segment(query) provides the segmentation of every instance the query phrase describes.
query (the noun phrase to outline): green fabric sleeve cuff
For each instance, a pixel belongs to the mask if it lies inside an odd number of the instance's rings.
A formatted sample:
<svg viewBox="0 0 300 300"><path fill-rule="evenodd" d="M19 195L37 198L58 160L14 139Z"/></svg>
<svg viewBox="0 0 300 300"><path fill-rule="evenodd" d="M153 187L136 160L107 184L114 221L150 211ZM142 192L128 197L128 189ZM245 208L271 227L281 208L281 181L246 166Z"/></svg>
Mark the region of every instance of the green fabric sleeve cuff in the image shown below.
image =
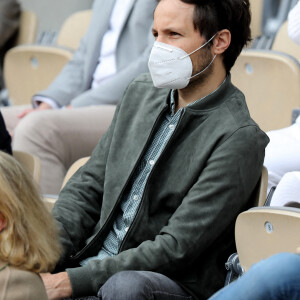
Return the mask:
<svg viewBox="0 0 300 300"><path fill-rule="evenodd" d="M96 296L97 292L98 292L94 286L93 285L93 281L91 277L92 272L88 265L85 266L76 268L74 268L66 269L67 272L69 276L72 288L72 298L74 299L87 296Z"/></svg>

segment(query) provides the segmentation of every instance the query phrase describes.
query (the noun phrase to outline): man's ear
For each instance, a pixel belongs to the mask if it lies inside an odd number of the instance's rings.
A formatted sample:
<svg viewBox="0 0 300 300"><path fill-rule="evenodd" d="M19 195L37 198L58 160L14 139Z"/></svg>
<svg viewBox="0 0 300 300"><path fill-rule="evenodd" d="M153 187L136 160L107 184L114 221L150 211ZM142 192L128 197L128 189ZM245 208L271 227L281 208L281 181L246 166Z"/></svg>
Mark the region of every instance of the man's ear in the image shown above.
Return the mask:
<svg viewBox="0 0 300 300"><path fill-rule="evenodd" d="M214 54L218 54L218 55L222 54L227 50L230 45L231 41L231 33L229 30L225 29L224 29L220 31L219 31L216 36L214 40L213 45Z"/></svg>
<svg viewBox="0 0 300 300"><path fill-rule="evenodd" d="M0 232L5 228L6 224L6 220L2 213L0 213Z"/></svg>

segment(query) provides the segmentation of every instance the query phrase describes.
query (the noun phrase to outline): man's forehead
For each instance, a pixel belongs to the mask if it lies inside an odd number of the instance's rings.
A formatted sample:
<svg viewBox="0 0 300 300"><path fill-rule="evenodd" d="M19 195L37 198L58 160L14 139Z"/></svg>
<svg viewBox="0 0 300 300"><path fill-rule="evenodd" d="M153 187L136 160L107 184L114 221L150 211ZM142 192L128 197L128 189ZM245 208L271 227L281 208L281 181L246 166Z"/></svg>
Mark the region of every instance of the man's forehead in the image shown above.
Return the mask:
<svg viewBox="0 0 300 300"><path fill-rule="evenodd" d="M154 29L156 26L156 24L168 28L181 29L179 28L193 27L194 5L187 4L178 0L161 0L158 4L156 9L154 13Z"/></svg>

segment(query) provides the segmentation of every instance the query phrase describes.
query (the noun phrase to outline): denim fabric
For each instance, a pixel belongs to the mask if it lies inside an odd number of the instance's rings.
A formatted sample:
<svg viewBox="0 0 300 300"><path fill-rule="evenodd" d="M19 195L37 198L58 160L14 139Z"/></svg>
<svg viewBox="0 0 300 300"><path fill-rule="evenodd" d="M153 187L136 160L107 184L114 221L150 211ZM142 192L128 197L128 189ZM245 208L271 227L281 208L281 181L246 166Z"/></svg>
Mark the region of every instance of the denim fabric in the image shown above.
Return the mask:
<svg viewBox="0 0 300 300"><path fill-rule="evenodd" d="M256 264L244 275L236 281L232 283L215 294L208 300L233 300L231 299L240 300L286 300L296 300L300 299L300 256L296 254L282 253L273 256Z"/></svg>
<svg viewBox="0 0 300 300"><path fill-rule="evenodd" d="M99 297L93 296L87 296L89 297L79 298L74 299L76 300L99 300ZM61 299L64 300L75 300L72 298L63 298L65 299Z"/></svg>
<svg viewBox="0 0 300 300"><path fill-rule="evenodd" d="M192 297L187 294L180 286L170 279L162 274L146 271L122 271L111 277L102 287L99 291L97 297L93 296L82 298L76 298L76 300L142 300L146 299L165 300L192 300ZM68 298L63 300L72 300Z"/></svg>
<svg viewBox="0 0 300 300"><path fill-rule="evenodd" d="M146 299L167 300L192 300L192 297L187 294L179 285L167 277L161 274L147 271L124 271L118 273L113 276L103 285L98 294L99 298L103 300L130 300L137 299L142 300Z"/></svg>

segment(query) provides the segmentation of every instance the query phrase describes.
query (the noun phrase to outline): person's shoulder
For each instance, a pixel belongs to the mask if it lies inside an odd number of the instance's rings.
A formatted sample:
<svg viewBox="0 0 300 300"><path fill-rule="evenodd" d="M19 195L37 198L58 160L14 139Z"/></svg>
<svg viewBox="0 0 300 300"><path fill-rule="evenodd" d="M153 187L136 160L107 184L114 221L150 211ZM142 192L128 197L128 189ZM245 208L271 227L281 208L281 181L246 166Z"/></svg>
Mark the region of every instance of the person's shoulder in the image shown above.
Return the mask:
<svg viewBox="0 0 300 300"><path fill-rule="evenodd" d="M7 300L14 299L35 299L44 300L48 299L47 296L46 291L41 278L38 274L28 271L19 269L14 267L9 266L3 270L0 274L0 282L7 282L6 289L7 287Z"/></svg>
<svg viewBox="0 0 300 300"><path fill-rule="evenodd" d="M225 104L228 110L228 112L232 117L237 128L242 127L250 126L254 126L258 127L258 125L252 118L249 111L246 101L245 96L242 91L233 85L232 93L228 99L226 99Z"/></svg>
<svg viewBox="0 0 300 300"><path fill-rule="evenodd" d="M171 89L161 89L154 87L150 74L144 73L135 78L129 85L125 91L122 100L119 104L119 111L118 116L125 114L126 116L134 114L137 115L138 113L142 114L147 113L153 113L153 110L160 109L167 104L167 100Z"/></svg>
<svg viewBox="0 0 300 300"><path fill-rule="evenodd" d="M143 84L148 85L152 87L153 86L154 88L153 83L150 73L143 73L139 75L134 79L132 83L137 84Z"/></svg>
<svg viewBox="0 0 300 300"><path fill-rule="evenodd" d="M159 102L164 101L170 92L170 89L162 88L156 88L153 84L153 82L150 73L142 73L133 80L129 85L124 95L129 98L132 103L136 97L140 102L143 98L146 102L149 98L151 101L155 101Z"/></svg>

